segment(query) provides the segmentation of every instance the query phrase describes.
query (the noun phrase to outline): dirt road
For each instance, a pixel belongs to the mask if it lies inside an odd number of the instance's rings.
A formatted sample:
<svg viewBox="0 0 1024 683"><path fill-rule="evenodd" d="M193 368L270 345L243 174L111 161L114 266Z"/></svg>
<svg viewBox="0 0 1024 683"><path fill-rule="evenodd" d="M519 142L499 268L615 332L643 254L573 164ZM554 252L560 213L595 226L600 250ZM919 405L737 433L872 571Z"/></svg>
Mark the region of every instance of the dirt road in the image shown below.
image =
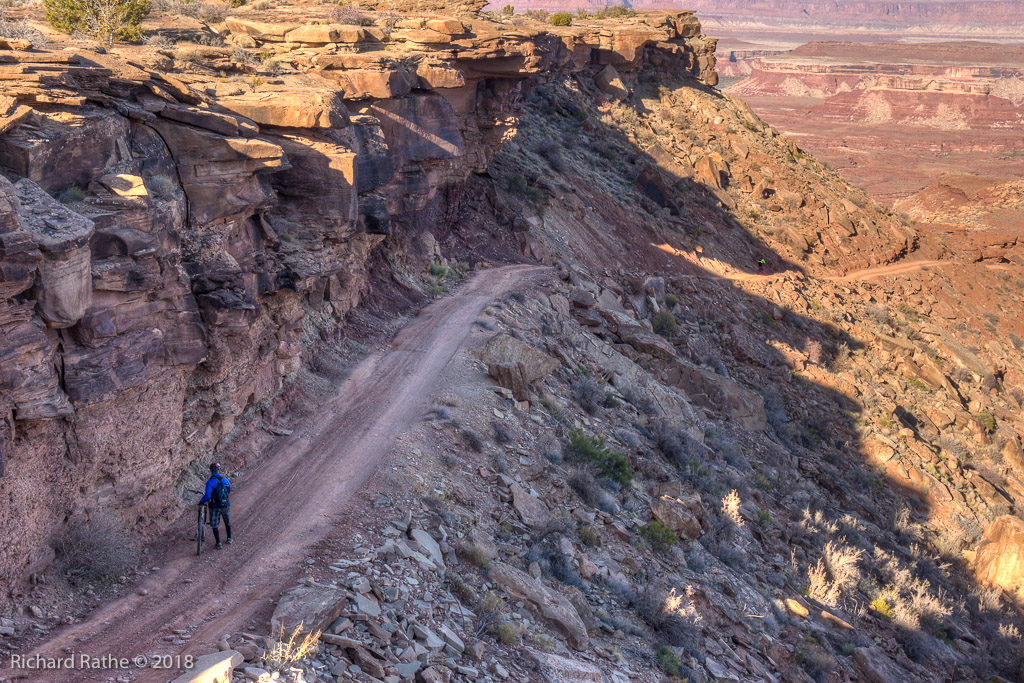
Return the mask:
<svg viewBox="0 0 1024 683"><path fill-rule="evenodd" d="M190 539L195 519L190 509L151 546L147 562L161 568L150 575L129 595L97 608L82 623L60 630L35 650L46 657L66 656L66 649L93 656L131 657L167 651L167 643L160 640L172 630L199 624L191 640L197 644L214 643L223 635L246 628L256 612L290 586L309 549L331 533L334 523L398 437L421 414L437 378L465 339L476 316L493 298L547 269L533 266L510 266L479 272L459 293L432 303L396 335L389 347L365 359L339 387L335 396L313 419L315 423L285 439L237 483L231 506L235 544L196 558ZM15 680L57 682L104 680L129 673L108 670L93 676L86 672L37 672ZM135 670L133 681L167 681L181 671ZM187 645L177 649L201 655Z"/></svg>

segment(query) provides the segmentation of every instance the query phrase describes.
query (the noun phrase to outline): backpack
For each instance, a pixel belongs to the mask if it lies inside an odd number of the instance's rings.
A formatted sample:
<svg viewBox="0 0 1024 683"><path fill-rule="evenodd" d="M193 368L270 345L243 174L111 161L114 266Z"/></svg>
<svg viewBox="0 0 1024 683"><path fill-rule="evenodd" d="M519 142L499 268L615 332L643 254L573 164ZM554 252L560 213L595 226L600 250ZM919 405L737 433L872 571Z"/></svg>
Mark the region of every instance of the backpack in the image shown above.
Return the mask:
<svg viewBox="0 0 1024 683"><path fill-rule="evenodd" d="M211 495L211 501L214 507L222 508L229 506L229 490L227 484L227 480L222 476L218 476L219 482L214 488Z"/></svg>

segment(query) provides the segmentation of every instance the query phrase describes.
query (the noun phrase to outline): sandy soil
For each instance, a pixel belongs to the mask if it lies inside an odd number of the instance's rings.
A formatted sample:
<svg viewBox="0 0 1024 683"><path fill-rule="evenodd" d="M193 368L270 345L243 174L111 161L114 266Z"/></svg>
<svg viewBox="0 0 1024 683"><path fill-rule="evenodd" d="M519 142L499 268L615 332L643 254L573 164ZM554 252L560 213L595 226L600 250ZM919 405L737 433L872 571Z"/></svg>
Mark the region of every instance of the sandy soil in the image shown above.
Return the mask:
<svg viewBox="0 0 1024 683"><path fill-rule="evenodd" d="M84 621L56 632L32 652L55 658L71 652L122 657L159 653L202 654L197 648L246 627L271 599L290 586L308 551L322 541L341 520L355 495L402 433L421 415L438 377L464 341L476 316L490 301L523 280L548 270L537 266L510 266L480 272L458 293L431 304L395 336L390 346L366 358L339 387L335 397L324 405L316 420L282 441L242 478L233 483L232 512L235 543L221 551L211 549L196 559L192 539L194 518L190 509L149 547L148 562L157 568L129 594L95 609ZM129 675L140 681L162 681L175 677L175 672L147 670L94 672L27 672L12 679L53 682L102 680ZM196 627L191 641L201 645L173 647L163 640L172 630Z"/></svg>

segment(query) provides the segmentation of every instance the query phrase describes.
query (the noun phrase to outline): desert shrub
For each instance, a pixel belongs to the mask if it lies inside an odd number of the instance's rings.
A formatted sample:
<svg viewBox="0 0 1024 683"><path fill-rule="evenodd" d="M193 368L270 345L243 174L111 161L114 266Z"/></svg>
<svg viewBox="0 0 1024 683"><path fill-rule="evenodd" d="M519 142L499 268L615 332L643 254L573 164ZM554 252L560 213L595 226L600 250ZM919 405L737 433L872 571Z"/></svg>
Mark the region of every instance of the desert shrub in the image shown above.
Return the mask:
<svg viewBox="0 0 1024 683"><path fill-rule="evenodd" d="M733 488L723 499L721 505L722 514L736 526L739 527L744 527L744 520L740 510L741 504L741 499L737 490Z"/></svg>
<svg viewBox="0 0 1024 683"><path fill-rule="evenodd" d="M597 19L614 18L620 18L631 17L635 15L636 11L623 4L621 5L607 6L591 14L590 16Z"/></svg>
<svg viewBox="0 0 1024 683"><path fill-rule="evenodd" d="M623 397L639 411L645 415L649 416L653 416L659 412L655 402L647 391L629 384L622 391Z"/></svg>
<svg viewBox="0 0 1024 683"><path fill-rule="evenodd" d="M573 586L582 590L586 589L586 584L573 565L572 558L561 550L558 545L549 538L532 546L526 556L528 562L537 562L543 574L556 579L564 584Z"/></svg>
<svg viewBox="0 0 1024 683"><path fill-rule="evenodd" d="M570 389L574 399L586 413L593 416L598 414L602 405L605 401L605 394L603 389L597 381L590 377L582 377L571 384Z"/></svg>
<svg viewBox="0 0 1024 683"><path fill-rule="evenodd" d="M995 421L991 414L986 409L982 409L976 416L977 421L985 431L985 432L990 434L995 431Z"/></svg>
<svg viewBox="0 0 1024 683"><path fill-rule="evenodd" d="M175 60L188 63L197 64L201 63L203 60L203 53L195 48L187 47L175 49L173 54Z"/></svg>
<svg viewBox="0 0 1024 683"><path fill-rule="evenodd" d="M45 0L45 17L49 24L57 30L64 33L81 32L109 47L118 41L137 41L142 39L143 33L141 26L142 19L150 10L150 0Z"/></svg>
<svg viewBox="0 0 1024 683"><path fill-rule="evenodd" d="M652 520L638 529L640 534L656 551L664 553L668 553L672 547L679 539L677 535L668 526L657 520Z"/></svg>
<svg viewBox="0 0 1024 683"><path fill-rule="evenodd" d="M503 644L508 645L516 645L519 641L519 634L515 628L510 623L502 623L495 626L494 634L496 639Z"/></svg>
<svg viewBox="0 0 1024 683"><path fill-rule="evenodd" d="M893 617L893 609L890 603L883 597L878 597L871 602L870 605L874 612L879 616L890 622Z"/></svg>
<svg viewBox="0 0 1024 683"><path fill-rule="evenodd" d="M822 560L820 558L815 565L808 568L808 578L807 595L812 598L828 606L836 606L838 602L838 591L836 585L829 580L827 571Z"/></svg>
<svg viewBox="0 0 1024 683"><path fill-rule="evenodd" d="M572 15L566 12L557 12L551 16L550 23L555 26L569 26L572 22Z"/></svg>
<svg viewBox="0 0 1024 683"><path fill-rule="evenodd" d="M601 488L591 473L584 469L576 469L568 478L569 485L585 503L591 507L599 509L610 514L617 512L619 507L611 494Z"/></svg>
<svg viewBox="0 0 1024 683"><path fill-rule="evenodd" d="M266 653L263 659L264 666L271 671L278 672L286 670L312 656L317 653L321 631L306 631L301 621L286 638L284 631L284 623L280 624L279 631L274 639L274 645Z"/></svg>
<svg viewBox="0 0 1024 683"><path fill-rule="evenodd" d="M681 675L683 670L683 663L672 652L668 647L662 646L655 653L656 660L659 666L666 675L677 677Z"/></svg>
<svg viewBox="0 0 1024 683"><path fill-rule="evenodd" d="M374 23L372 17L349 5L341 5L331 10L329 17L332 23L363 26L370 26Z"/></svg>
<svg viewBox="0 0 1024 683"><path fill-rule="evenodd" d="M537 441L537 450L544 458L553 463L558 463L562 461L562 450L561 443L553 435L546 433Z"/></svg>
<svg viewBox="0 0 1024 683"><path fill-rule="evenodd" d="M162 34L152 34L146 36L143 42L145 45L157 48L166 49L175 47L176 41L170 37Z"/></svg>
<svg viewBox="0 0 1024 683"><path fill-rule="evenodd" d="M466 427L461 430L462 435L471 449L477 452L482 452L484 449L485 441L481 435L471 428Z"/></svg>
<svg viewBox="0 0 1024 683"><path fill-rule="evenodd" d="M824 548L823 557L832 579L842 593L846 593L855 590L861 578L859 564L864 554L861 550L839 545L830 541Z"/></svg>
<svg viewBox="0 0 1024 683"><path fill-rule="evenodd" d="M165 199L174 195L176 188L176 184L171 180L165 176L154 176L149 180L148 187L149 191L153 197L160 199Z"/></svg>
<svg viewBox="0 0 1024 683"><path fill-rule="evenodd" d="M502 14L506 16L513 16L515 13L515 7L512 5L507 5L502 8Z"/></svg>
<svg viewBox="0 0 1024 683"><path fill-rule="evenodd" d="M675 315L666 308L662 308L652 316L651 320L653 331L658 334L670 340L674 338L678 332L678 321Z"/></svg>
<svg viewBox="0 0 1024 683"><path fill-rule="evenodd" d="M702 462L706 454L702 445L684 429L666 420L660 420L652 425L650 429L653 441L659 450L668 458L679 466L685 465L691 461Z"/></svg>
<svg viewBox="0 0 1024 683"><path fill-rule="evenodd" d="M767 421L781 439L786 442L791 441L794 433L793 427L790 423L783 398L777 391L771 388L766 388L762 394Z"/></svg>
<svg viewBox="0 0 1024 683"><path fill-rule="evenodd" d="M55 546L58 568L74 582L86 582L109 583L130 571L139 557L140 548L121 523L112 516L100 514L91 519L70 525L61 536Z"/></svg>
<svg viewBox="0 0 1024 683"><path fill-rule="evenodd" d="M506 426L501 423L496 421L492 421L492 430L495 442L502 445L512 443L514 439L512 433Z"/></svg>
<svg viewBox="0 0 1024 683"><path fill-rule="evenodd" d="M40 32L21 21L12 21L7 18L6 12L6 8L3 2L0 2L0 38L16 39L27 40L35 46L41 46L47 43L45 36Z"/></svg>
<svg viewBox="0 0 1024 683"><path fill-rule="evenodd" d="M56 199L60 202L65 204L82 201L86 195L85 191L76 184L73 184L57 194Z"/></svg>
<svg viewBox="0 0 1024 683"><path fill-rule="evenodd" d="M569 435L569 453L574 460L587 462L594 466L602 477L606 477L620 485L627 486L632 482L632 475L627 458L612 450L604 439L587 435L582 430L572 429Z"/></svg>
<svg viewBox="0 0 1024 683"><path fill-rule="evenodd" d="M205 2L201 0L152 0L152 9L173 15L186 16L196 19L207 24L223 22L226 17L227 11L221 3Z"/></svg>
<svg viewBox="0 0 1024 683"><path fill-rule="evenodd" d="M583 544L589 547L599 547L602 543L600 535L596 529L592 526L587 525L580 528L577 533L580 540Z"/></svg>

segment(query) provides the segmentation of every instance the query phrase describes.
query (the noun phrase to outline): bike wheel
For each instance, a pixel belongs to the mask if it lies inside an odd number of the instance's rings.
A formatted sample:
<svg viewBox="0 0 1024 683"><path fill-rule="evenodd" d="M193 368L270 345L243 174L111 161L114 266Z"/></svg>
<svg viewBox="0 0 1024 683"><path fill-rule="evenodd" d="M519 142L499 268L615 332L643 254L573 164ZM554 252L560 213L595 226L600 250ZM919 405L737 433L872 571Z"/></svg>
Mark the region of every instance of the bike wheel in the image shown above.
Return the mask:
<svg viewBox="0 0 1024 683"><path fill-rule="evenodd" d="M200 507L197 516L197 530L196 534L197 544L197 556L201 555L202 548L204 537L204 508Z"/></svg>

